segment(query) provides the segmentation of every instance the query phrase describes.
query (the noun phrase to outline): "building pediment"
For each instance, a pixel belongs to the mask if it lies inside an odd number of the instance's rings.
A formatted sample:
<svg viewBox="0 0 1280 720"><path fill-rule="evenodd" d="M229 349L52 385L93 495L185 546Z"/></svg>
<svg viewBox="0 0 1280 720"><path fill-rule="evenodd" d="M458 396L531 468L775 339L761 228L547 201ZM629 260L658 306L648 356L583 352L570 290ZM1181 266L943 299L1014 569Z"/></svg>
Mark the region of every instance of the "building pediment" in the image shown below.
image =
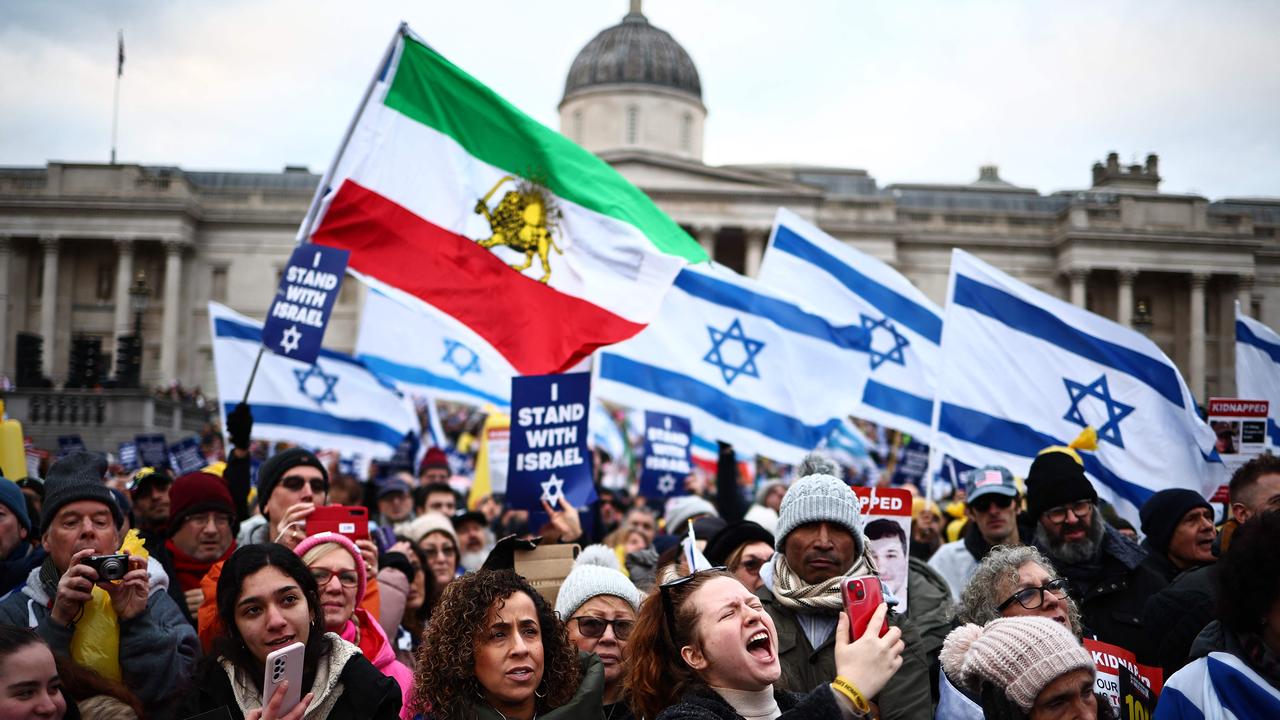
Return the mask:
<svg viewBox="0 0 1280 720"><path fill-rule="evenodd" d="M675 191L691 193L802 197L820 197L823 191L810 186L741 170L715 167L684 159L640 151L615 151L600 154L602 158L629 180L645 191L654 192L666 192Z"/></svg>

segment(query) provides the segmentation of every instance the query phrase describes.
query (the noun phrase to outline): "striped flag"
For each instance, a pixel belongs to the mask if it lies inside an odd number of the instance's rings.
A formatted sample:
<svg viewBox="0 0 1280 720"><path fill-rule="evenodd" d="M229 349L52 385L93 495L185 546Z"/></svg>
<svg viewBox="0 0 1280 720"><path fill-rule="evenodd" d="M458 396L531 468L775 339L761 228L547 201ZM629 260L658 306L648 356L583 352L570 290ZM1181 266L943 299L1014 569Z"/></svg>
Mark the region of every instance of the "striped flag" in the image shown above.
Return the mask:
<svg viewBox="0 0 1280 720"><path fill-rule="evenodd" d="M123 32L121 29L118 33L117 73L117 77L122 77L123 71L123 67L125 60L125 51L123 39Z"/></svg>
<svg viewBox="0 0 1280 720"><path fill-rule="evenodd" d="M904 276L883 262L832 237L785 208L777 211L771 241L762 261L759 277L761 283L787 292L816 309L834 323L860 325L870 333L870 348L864 360L869 372L859 392L860 404L852 414L908 433L927 442L929 436L942 330L942 311Z"/></svg>
<svg viewBox="0 0 1280 720"><path fill-rule="evenodd" d="M1216 435L1199 417L1191 394L1174 364L1146 336L1030 287L957 248L953 253L941 348L943 358L935 416L935 449L971 465L999 464L1024 477L1037 453L1049 445L1065 445L1087 426L1097 431L1098 451L1082 454L1085 469L1100 497L1114 504L1123 515L1136 518L1138 509L1153 493L1166 488L1189 488L1208 497L1226 480L1226 469L1214 450Z"/></svg>
<svg viewBox="0 0 1280 720"><path fill-rule="evenodd" d="M419 439L423 431L412 401L353 357L323 349L313 366L270 353L264 354L248 399L254 416L254 436L263 439L296 443L314 449L336 449L345 456L359 456L366 465L360 475L367 475L367 462L392 458L407 434ZM262 325L216 302L209 303L214 364L223 425L244 389L261 345Z"/></svg>
<svg viewBox="0 0 1280 720"><path fill-rule="evenodd" d="M1246 399L1269 400L1270 406L1267 428L1268 444L1274 447L1280 447L1280 426L1276 423L1280 415L1280 335L1266 325L1243 314L1237 301L1235 308L1236 318L1236 374L1237 396Z"/></svg>
<svg viewBox="0 0 1280 720"><path fill-rule="evenodd" d="M350 268L367 281L389 285L450 315L480 335L524 375L564 371L602 346L625 340L642 330L658 312L663 296L684 264L707 259L699 245L638 189L600 159L532 119L433 50L403 27L324 183L312 223L304 224L313 242L350 250Z"/></svg>
<svg viewBox="0 0 1280 720"><path fill-rule="evenodd" d="M739 456L759 455L794 464L827 437L856 406L861 372L865 372L867 332L859 326L839 327L756 282L715 264L683 269L667 296L660 317L637 337L597 353L593 387L600 397L629 407L664 412L690 418L697 435L732 444ZM848 367L848 382L831 381Z"/></svg>

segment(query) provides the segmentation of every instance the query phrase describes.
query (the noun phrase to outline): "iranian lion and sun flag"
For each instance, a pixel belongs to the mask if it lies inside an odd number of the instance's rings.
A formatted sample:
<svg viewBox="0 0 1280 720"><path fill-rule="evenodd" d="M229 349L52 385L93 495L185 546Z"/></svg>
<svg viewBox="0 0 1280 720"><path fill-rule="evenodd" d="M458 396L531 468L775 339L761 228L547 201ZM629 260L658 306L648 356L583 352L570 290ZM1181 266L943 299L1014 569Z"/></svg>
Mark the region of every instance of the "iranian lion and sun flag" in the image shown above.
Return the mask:
<svg viewBox="0 0 1280 720"><path fill-rule="evenodd" d="M433 50L402 25L320 193L301 240L349 250L351 270L374 287L432 305L480 334L523 375L566 371L599 348L634 336L656 316L666 292L684 265L708 259L700 246L642 192L599 158L529 117Z"/></svg>

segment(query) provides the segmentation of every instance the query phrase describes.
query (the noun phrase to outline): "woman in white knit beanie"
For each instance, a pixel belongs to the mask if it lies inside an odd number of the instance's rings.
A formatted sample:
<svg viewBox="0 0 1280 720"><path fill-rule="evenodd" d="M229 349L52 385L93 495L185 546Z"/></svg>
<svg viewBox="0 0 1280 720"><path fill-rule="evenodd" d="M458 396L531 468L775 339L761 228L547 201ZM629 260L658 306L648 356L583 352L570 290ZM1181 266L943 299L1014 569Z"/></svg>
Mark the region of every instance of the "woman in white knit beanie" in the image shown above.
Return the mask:
<svg viewBox="0 0 1280 720"><path fill-rule="evenodd" d="M980 699L986 720L1094 720L1113 717L1109 703L1094 694L1095 666L1090 655L1066 627L1049 619L1038 617L997 618L983 626L968 624L955 629L945 640L940 658L947 675Z"/></svg>

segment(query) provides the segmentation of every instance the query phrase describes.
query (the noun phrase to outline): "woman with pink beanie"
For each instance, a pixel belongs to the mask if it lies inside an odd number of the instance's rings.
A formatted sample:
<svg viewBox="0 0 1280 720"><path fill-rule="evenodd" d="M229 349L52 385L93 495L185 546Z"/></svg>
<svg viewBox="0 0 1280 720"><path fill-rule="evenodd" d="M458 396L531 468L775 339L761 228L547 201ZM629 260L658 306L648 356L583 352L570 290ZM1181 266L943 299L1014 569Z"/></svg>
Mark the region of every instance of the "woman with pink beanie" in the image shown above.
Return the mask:
<svg viewBox="0 0 1280 720"><path fill-rule="evenodd" d="M967 624L955 629L944 641L940 659L946 674L979 701L985 720L1095 720L1115 717L1108 701L1094 694L1096 668L1092 658L1066 627L1050 619L1039 617L1012 617L995 619L983 626Z"/></svg>
<svg viewBox="0 0 1280 720"><path fill-rule="evenodd" d="M357 604L364 595L367 580L364 561L357 547L346 537L335 533L325 532L308 537L296 546L295 552L311 571L318 584L326 631L336 633L345 640L358 646L365 657L383 674L396 680L401 689L403 702L401 714L402 720L410 718L408 699L412 686L412 672L395 657L395 650L378 621Z"/></svg>

